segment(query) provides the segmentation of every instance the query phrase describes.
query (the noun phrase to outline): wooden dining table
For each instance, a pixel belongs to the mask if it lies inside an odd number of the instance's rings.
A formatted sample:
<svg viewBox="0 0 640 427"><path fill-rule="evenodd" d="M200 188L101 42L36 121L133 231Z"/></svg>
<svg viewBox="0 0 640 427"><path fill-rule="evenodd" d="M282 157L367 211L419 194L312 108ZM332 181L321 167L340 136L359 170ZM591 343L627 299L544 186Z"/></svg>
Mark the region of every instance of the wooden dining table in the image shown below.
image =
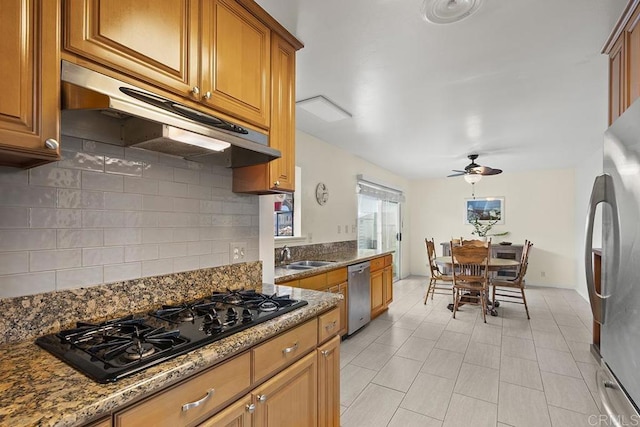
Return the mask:
<svg viewBox="0 0 640 427"><path fill-rule="evenodd" d="M488 267L490 271L495 271L507 269L514 269L521 265L519 261L515 260L500 258L493 258L493 257L489 259ZM452 256L441 256L435 258L434 262L440 266L447 266L450 268L452 264ZM497 312L496 309L499 305L497 301L494 308L493 303L488 297L488 313L493 316L497 316ZM453 310L453 304L448 304L451 306L450 310ZM461 305L465 305L462 302Z"/></svg>

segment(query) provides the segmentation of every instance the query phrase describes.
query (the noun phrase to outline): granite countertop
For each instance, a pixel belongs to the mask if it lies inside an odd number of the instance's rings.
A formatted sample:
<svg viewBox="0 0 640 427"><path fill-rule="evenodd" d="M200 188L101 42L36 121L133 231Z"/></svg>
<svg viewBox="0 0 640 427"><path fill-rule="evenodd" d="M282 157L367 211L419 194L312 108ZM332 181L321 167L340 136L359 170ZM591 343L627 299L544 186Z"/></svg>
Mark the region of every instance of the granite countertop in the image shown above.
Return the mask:
<svg viewBox="0 0 640 427"><path fill-rule="evenodd" d="M108 414L112 411L242 352L262 341L336 306L342 297L340 295L274 285L264 284L261 291L268 294L291 294L293 299L308 300L308 305L213 343L110 384L98 384L36 345L33 340L0 345L0 425L15 426L76 426Z"/></svg>
<svg viewBox="0 0 640 427"><path fill-rule="evenodd" d="M392 250L385 251L375 250L358 250L354 252L330 254L312 257L316 261L334 261L330 265L304 270L291 270L275 266L274 281L277 284L312 276L317 274L351 265L396 252Z"/></svg>

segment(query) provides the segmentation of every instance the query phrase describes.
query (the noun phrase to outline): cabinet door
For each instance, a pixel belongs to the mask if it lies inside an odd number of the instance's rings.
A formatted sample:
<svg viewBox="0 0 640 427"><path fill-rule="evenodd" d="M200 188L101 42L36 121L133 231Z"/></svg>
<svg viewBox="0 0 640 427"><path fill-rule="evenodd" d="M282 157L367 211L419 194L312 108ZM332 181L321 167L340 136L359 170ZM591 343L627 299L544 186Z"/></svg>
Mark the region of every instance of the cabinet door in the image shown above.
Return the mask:
<svg viewBox="0 0 640 427"><path fill-rule="evenodd" d="M610 54L609 61L609 124L612 124L622 113L626 107L625 102L626 98L625 91L625 61L623 37L621 37L615 44Z"/></svg>
<svg viewBox="0 0 640 427"><path fill-rule="evenodd" d="M270 30L256 18L232 0L213 0L204 3L204 10L203 69L203 101L217 109L261 127L268 128L270 120Z"/></svg>
<svg viewBox="0 0 640 427"><path fill-rule="evenodd" d="M253 391L252 395L256 406L254 427L317 427L317 371L316 352L314 351L302 359L278 374Z"/></svg>
<svg viewBox="0 0 640 427"><path fill-rule="evenodd" d="M347 310L348 304L348 284L349 283L345 282L334 286L329 289L329 292L334 293L339 293L343 295L343 300L339 303L340 315L340 329L338 333L340 336L344 336L348 330L348 314Z"/></svg>
<svg viewBox="0 0 640 427"><path fill-rule="evenodd" d="M384 308L383 287L383 270L378 270L371 273L370 279L371 287L371 317L372 319L380 313Z"/></svg>
<svg viewBox="0 0 640 427"><path fill-rule="evenodd" d="M251 395L247 395L247 396L237 401L204 422L197 427L251 427L253 420L253 414L255 407L251 400Z"/></svg>
<svg viewBox="0 0 640 427"><path fill-rule="evenodd" d="M318 348L318 426L336 427L340 427L340 337L336 336L325 344Z"/></svg>
<svg viewBox="0 0 640 427"><path fill-rule="evenodd" d="M0 54L5 62L0 69L0 147L0 164L9 166L32 167L59 159L58 141L59 137L59 67L59 3L55 1L13 0L2 0L0 22L2 33L0 40Z"/></svg>
<svg viewBox="0 0 640 427"><path fill-rule="evenodd" d="M627 98L625 103L625 107L630 106L636 99L640 97L640 27L639 23L640 19L640 7L633 14L625 31L626 41L625 45L626 61L625 67L627 74Z"/></svg>
<svg viewBox="0 0 640 427"><path fill-rule="evenodd" d="M387 307L393 300L393 273L392 266L386 266L383 271L383 279L384 293L383 291L384 299L384 306Z"/></svg>
<svg viewBox="0 0 640 427"><path fill-rule="evenodd" d="M192 96L192 89L198 85L199 55L199 35L198 31L199 9L197 0L66 0L64 49L121 72L184 96Z"/></svg>

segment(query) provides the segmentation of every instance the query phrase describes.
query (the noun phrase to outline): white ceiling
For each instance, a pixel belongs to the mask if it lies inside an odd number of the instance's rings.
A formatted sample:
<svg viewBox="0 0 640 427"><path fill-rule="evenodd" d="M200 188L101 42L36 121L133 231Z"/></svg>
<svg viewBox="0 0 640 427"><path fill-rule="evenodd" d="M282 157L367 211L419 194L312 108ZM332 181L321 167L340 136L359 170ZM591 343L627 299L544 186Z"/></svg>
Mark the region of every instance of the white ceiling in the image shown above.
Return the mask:
<svg viewBox="0 0 640 427"><path fill-rule="evenodd" d="M408 179L443 177L468 164L467 154L480 153L477 163L510 172L522 170L574 167L584 154L591 155L601 142L607 119L607 58L599 52L627 0L486 0L478 12L465 20L449 25L430 24L420 17L422 0L259 0L260 4L306 45L297 55L297 101L322 94L353 114L351 119L327 123L297 108L297 128Z"/></svg>

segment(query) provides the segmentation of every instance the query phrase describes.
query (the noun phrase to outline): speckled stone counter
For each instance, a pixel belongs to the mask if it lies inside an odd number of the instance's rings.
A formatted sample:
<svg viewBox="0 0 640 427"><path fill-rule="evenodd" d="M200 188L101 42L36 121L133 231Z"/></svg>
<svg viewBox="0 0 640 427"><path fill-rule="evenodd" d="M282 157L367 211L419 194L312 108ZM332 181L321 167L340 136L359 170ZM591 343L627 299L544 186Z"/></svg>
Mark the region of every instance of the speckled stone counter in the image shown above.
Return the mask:
<svg viewBox="0 0 640 427"><path fill-rule="evenodd" d="M356 251L320 254L312 259L318 261L332 261L332 264L326 266L318 267L306 270L291 270L277 266L275 267L274 280L276 284L307 277L328 271L338 268L344 267L376 258L385 255L394 253L394 251L362 250L354 250Z"/></svg>
<svg viewBox="0 0 640 427"><path fill-rule="evenodd" d="M39 347L32 340L0 345L0 426L76 426L109 413L150 393L156 391L250 348L260 342L319 314L337 305L342 297L339 295L266 284L257 289L268 294L291 294L293 299L308 300L308 305L161 364L111 384L100 384L93 381Z"/></svg>

